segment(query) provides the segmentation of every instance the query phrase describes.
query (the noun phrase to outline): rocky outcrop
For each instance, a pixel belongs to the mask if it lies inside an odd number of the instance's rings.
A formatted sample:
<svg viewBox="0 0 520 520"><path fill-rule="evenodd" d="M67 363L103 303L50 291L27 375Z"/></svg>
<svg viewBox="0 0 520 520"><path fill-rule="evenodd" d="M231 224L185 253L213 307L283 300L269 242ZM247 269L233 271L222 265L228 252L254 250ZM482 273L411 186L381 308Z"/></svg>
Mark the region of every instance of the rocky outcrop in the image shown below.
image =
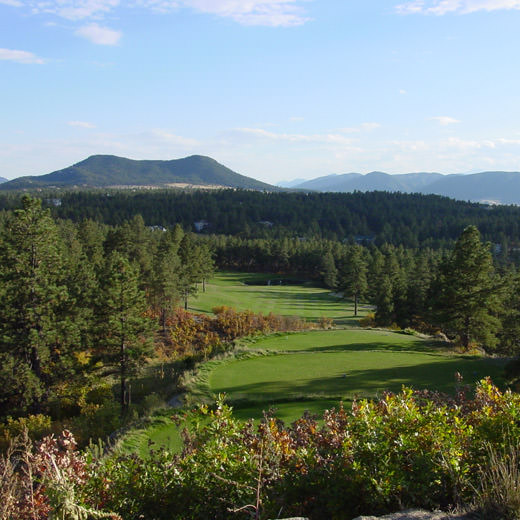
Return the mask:
<svg viewBox="0 0 520 520"><path fill-rule="evenodd" d="M353 520L475 520L478 518L474 513L450 514L438 511L439 512L429 512L421 510L408 510L379 517L373 516L359 516Z"/></svg>

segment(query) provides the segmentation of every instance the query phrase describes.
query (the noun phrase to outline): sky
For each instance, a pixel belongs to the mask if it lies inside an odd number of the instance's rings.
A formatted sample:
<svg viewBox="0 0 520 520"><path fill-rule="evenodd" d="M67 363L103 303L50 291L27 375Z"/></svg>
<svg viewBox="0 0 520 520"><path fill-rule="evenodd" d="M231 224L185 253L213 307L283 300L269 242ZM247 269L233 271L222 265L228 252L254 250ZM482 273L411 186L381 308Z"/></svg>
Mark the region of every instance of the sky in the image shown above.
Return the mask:
<svg viewBox="0 0 520 520"><path fill-rule="evenodd" d="M456 173L496 170L520 171L520 0L0 0L0 176L8 178L43 174L69 166L95 154L110 154L137 159L175 159L195 154L208 155L237 172L270 183L298 178L307 179L336 173L383 171L390 173L429 171Z"/></svg>

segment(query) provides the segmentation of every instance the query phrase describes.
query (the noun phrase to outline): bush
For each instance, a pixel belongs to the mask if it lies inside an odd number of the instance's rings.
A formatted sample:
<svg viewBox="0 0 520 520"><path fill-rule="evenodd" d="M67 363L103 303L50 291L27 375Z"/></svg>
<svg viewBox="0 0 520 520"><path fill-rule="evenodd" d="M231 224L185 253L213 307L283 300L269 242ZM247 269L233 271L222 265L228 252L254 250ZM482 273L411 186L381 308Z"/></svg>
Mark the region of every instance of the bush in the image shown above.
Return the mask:
<svg viewBox="0 0 520 520"><path fill-rule="evenodd" d="M304 516L319 520L338 520L364 514L382 514L406 507L436 509L472 504L475 490L479 490L481 509L508 518L517 518L520 511L520 480L518 452L520 437L520 395L502 392L487 379L478 384L472 397L462 386L455 397L427 391L418 392L405 388L397 394L386 393L380 399L354 402L350 411L342 407L325 412L322 423L308 413L288 427L267 413L259 424L234 419L230 408L220 401L213 407L202 406L196 411L176 418L177 422L186 421L183 454L173 455L164 450L151 450L147 458L117 454L88 462L81 474L83 479L73 489L81 504L97 511L114 511L127 520L150 518L158 520L251 518L274 518L282 508L285 516ZM42 502L52 504L51 488L51 495L43 495Z"/></svg>
<svg viewBox="0 0 520 520"><path fill-rule="evenodd" d="M52 432L52 421L50 416L39 414L14 419L12 418L8 418L6 423L1 426L0 449L5 450L14 439L25 433L31 440L40 440L44 437Z"/></svg>

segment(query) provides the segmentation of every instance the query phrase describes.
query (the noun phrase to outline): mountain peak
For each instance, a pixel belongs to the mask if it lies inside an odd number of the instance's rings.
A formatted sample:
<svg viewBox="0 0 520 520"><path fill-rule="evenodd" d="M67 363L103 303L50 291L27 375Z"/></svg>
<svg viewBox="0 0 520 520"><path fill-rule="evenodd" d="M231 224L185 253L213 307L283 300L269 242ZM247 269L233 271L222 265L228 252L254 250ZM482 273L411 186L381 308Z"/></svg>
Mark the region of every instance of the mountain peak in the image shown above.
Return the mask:
<svg viewBox="0 0 520 520"><path fill-rule="evenodd" d="M231 187L249 189L276 190L276 187L239 174L207 156L195 155L180 159L166 160L135 160L113 155L93 155L66 168L42 176L22 177L2 184L1 189L24 189L54 187L62 188L79 186L86 187L162 186L183 185L221 187Z"/></svg>

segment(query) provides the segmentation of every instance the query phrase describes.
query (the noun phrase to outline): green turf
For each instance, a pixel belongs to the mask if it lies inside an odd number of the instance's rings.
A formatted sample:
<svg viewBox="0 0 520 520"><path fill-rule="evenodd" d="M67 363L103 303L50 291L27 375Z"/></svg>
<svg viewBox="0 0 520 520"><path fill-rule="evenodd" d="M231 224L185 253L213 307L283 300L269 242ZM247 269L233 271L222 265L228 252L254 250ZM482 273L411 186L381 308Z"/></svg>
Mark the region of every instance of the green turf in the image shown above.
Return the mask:
<svg viewBox="0 0 520 520"><path fill-rule="evenodd" d="M203 365L192 387L192 399L207 399L211 394L226 393L229 402L233 404L235 416L241 419L260 418L264 410L274 405L277 416L286 422L293 422L306 410L319 415L325 410L338 405L341 399L348 403L353 397L373 397L385 390L399 391L403 384L417 389L428 388L453 393L455 372L462 373L465 383L472 384L488 374L500 385L503 364L502 360L455 355L442 343L422 340L414 336L381 330L339 329L327 331L319 330L294 333L277 333L248 343L252 357L210 362ZM238 310L248 309L258 312L297 316L313 321L328 316L341 325L354 325L358 321L353 317L353 305L336 297L327 290L309 285L246 285L248 281L269 279L272 275L249 275L238 273L224 273L216 276L207 287L207 291L192 299L189 306L191 310L209 313L214 306L228 305ZM122 451L146 454L149 449L148 442L152 441L156 447L163 446L177 452L181 446L179 431L169 418L170 411L165 411L152 418L149 424L128 434L121 444Z"/></svg>
<svg viewBox="0 0 520 520"><path fill-rule="evenodd" d="M219 273L207 284L205 294L200 290L196 297L192 298L189 302L189 310L209 313L215 307L224 305L232 307L238 310L251 310L266 314L271 313L288 316L298 316L310 321L317 321L322 317L332 318L336 323L346 325L356 325L358 320L354 315L353 303L339 298L326 289L306 284L300 285L246 285L256 280L277 279L274 275L257 274L251 275L240 273ZM359 318L367 313L366 307L361 306L359 310Z"/></svg>
<svg viewBox="0 0 520 520"><path fill-rule="evenodd" d="M121 452L126 453L136 453L143 457L147 456L151 449L167 449L173 452L178 452L182 449L182 444L179 427L170 419L175 410L167 410L155 413L144 426L134 429L124 436L117 449Z"/></svg>
<svg viewBox="0 0 520 520"><path fill-rule="evenodd" d="M299 353L253 358L222 364L210 374L209 382L211 390L216 393L225 393L231 399L248 399L274 402L280 398L311 396L350 398L357 396L374 396L385 390L397 391L404 385L420 389L429 388L449 392L454 390L454 374L459 371L469 384L488 375L495 379L500 375L501 365L485 359L414 352L357 351Z"/></svg>
<svg viewBox="0 0 520 520"><path fill-rule="evenodd" d="M279 333L259 339L253 345L255 349L282 351L326 351L331 352L349 350L394 350L399 351L408 350L428 352L445 349L444 344L439 342L428 342L412 335L381 330L340 329L329 331L319 330L295 333Z"/></svg>

